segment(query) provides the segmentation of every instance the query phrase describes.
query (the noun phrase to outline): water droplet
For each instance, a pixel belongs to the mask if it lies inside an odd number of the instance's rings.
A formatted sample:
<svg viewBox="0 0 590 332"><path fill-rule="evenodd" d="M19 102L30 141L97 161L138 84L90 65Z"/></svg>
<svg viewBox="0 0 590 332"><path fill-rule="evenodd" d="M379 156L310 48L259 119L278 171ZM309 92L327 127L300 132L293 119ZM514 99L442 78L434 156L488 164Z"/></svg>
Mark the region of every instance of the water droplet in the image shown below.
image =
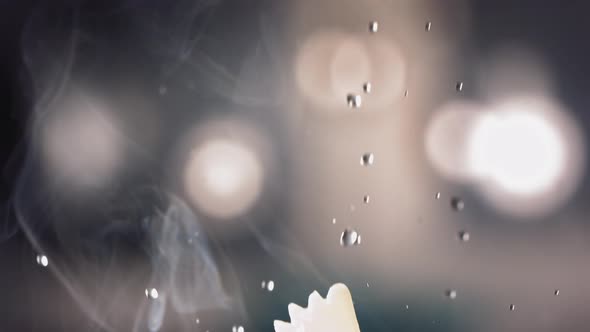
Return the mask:
<svg viewBox="0 0 590 332"><path fill-rule="evenodd" d="M362 98L360 95L352 94L348 94L346 98L348 106L348 107L353 108L360 108L362 104Z"/></svg>
<svg viewBox="0 0 590 332"><path fill-rule="evenodd" d="M470 240L470 233L466 231L459 231L458 233L458 237L461 241L466 242Z"/></svg>
<svg viewBox="0 0 590 332"><path fill-rule="evenodd" d="M406 310L409 309L409 305L406 304L405 307Z"/></svg>
<svg viewBox="0 0 590 332"><path fill-rule="evenodd" d="M370 286L368 282L366 284L367 288L371 287Z"/></svg>
<svg viewBox="0 0 590 332"><path fill-rule="evenodd" d="M346 228L342 233L340 238L340 242L341 246L346 247L359 245L361 241L361 237L360 236L354 229L350 228Z"/></svg>
<svg viewBox="0 0 590 332"><path fill-rule="evenodd" d="M196 318L195 322L197 323L195 324L200 324L200 319L198 318Z"/></svg>
<svg viewBox="0 0 590 332"><path fill-rule="evenodd" d="M560 290L558 289L557 288L554 292L554 295L557 296L560 294Z"/></svg>
<svg viewBox="0 0 590 332"><path fill-rule="evenodd" d="M242 326L238 326L234 325L232 328L232 332L244 332L244 328Z"/></svg>
<svg viewBox="0 0 590 332"><path fill-rule="evenodd" d="M372 89L372 84L369 82L365 82L363 85L363 91L367 94L371 93Z"/></svg>
<svg viewBox="0 0 590 332"><path fill-rule="evenodd" d="M266 281L262 281L261 284L261 288L265 289L266 287Z"/></svg>
<svg viewBox="0 0 590 332"><path fill-rule="evenodd" d="M408 96L408 92L407 88L404 92L404 97L407 97Z"/></svg>
<svg viewBox="0 0 590 332"><path fill-rule="evenodd" d="M47 256L43 255L38 255L37 254L36 259L37 264L43 266L43 267L47 267L49 263Z"/></svg>
<svg viewBox="0 0 590 332"><path fill-rule="evenodd" d="M156 288L147 289L146 287L145 292L145 296L149 299L157 299L159 296L159 294Z"/></svg>
<svg viewBox="0 0 590 332"><path fill-rule="evenodd" d="M273 291L275 286L274 281L270 280L271 281L268 281L267 285L267 289L270 293L271 292Z"/></svg>
<svg viewBox="0 0 590 332"><path fill-rule="evenodd" d="M369 166L373 164L374 162L374 155L371 153L366 153L362 155L360 160L360 164L364 166Z"/></svg>
<svg viewBox="0 0 590 332"><path fill-rule="evenodd" d="M333 218L332 220L332 224L336 224L337 221L336 218Z"/></svg>
<svg viewBox="0 0 590 332"><path fill-rule="evenodd" d="M159 94L161 95L165 95L167 92L167 87L164 85L160 85L159 90Z"/></svg>
<svg viewBox="0 0 590 332"><path fill-rule="evenodd" d="M363 202L366 204L368 204L370 201L370 197L369 195L365 195L363 198Z"/></svg>
<svg viewBox="0 0 590 332"><path fill-rule="evenodd" d="M441 198L441 193L439 192L438 191L435 195L435 197L437 200Z"/></svg>
<svg viewBox="0 0 590 332"><path fill-rule="evenodd" d="M464 209L465 205L462 199L461 199L457 197L453 197L452 199L451 197L451 207L456 211L461 211Z"/></svg>
<svg viewBox="0 0 590 332"><path fill-rule="evenodd" d="M378 22L376 21L371 21L369 24L369 32L374 33L376 33L378 30Z"/></svg>
<svg viewBox="0 0 590 332"><path fill-rule="evenodd" d="M455 299L457 296L457 291L453 289L448 289L445 291L445 295L449 298L451 299Z"/></svg>
<svg viewBox="0 0 590 332"><path fill-rule="evenodd" d="M463 82L459 82L461 81L457 82L455 88L457 92L458 92L462 91L463 87Z"/></svg>
<svg viewBox="0 0 590 332"><path fill-rule="evenodd" d="M428 21L429 22L426 22L425 26L425 30L428 31L430 31L432 26L432 22Z"/></svg>
<svg viewBox="0 0 590 332"><path fill-rule="evenodd" d="M514 304L510 304L510 308L509 306L510 311L515 311L516 310L516 306Z"/></svg>

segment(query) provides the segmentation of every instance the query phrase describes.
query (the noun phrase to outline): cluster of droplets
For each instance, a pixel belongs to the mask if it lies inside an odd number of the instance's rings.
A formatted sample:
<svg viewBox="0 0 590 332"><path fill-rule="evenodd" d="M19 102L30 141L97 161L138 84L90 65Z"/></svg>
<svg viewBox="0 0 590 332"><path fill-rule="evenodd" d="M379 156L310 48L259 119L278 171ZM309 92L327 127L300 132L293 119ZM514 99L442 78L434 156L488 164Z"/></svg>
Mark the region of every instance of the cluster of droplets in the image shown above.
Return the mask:
<svg viewBox="0 0 590 332"><path fill-rule="evenodd" d="M244 332L245 330L243 326L239 325L234 325L232 328L232 332Z"/></svg>
<svg viewBox="0 0 590 332"><path fill-rule="evenodd" d="M270 281L262 281L261 283L261 287L262 289L266 289L267 291L272 292L274 290L275 286L275 284L273 280L268 280Z"/></svg>

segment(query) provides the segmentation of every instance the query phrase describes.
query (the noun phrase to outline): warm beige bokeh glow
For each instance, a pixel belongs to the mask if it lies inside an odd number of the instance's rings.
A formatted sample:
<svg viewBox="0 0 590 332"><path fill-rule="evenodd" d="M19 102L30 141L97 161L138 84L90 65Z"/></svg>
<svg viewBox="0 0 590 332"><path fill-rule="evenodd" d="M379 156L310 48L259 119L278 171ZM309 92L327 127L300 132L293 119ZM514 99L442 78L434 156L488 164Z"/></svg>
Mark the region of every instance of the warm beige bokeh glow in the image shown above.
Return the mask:
<svg viewBox="0 0 590 332"><path fill-rule="evenodd" d="M272 147L266 135L254 124L244 120L230 117L209 120L191 130L181 143L177 151L177 158L174 172L180 172L183 190L196 208L209 216L219 219L229 220L247 213L258 200L263 190L265 179L273 168L274 160Z"/></svg>
<svg viewBox="0 0 590 332"><path fill-rule="evenodd" d="M196 148L191 154L185 170L186 189L196 205L206 213L216 217L227 218L233 217L245 211L253 204L260 194L262 183L262 167L256 155L239 141L223 139L213 139Z"/></svg>
<svg viewBox="0 0 590 332"><path fill-rule="evenodd" d="M78 188L92 188L99 187L111 181L121 163L123 155L123 143L116 127L114 119L107 109L88 97L80 95L74 95L67 98L46 116L41 124L40 143L43 157L48 170L52 177L56 177L65 182Z"/></svg>

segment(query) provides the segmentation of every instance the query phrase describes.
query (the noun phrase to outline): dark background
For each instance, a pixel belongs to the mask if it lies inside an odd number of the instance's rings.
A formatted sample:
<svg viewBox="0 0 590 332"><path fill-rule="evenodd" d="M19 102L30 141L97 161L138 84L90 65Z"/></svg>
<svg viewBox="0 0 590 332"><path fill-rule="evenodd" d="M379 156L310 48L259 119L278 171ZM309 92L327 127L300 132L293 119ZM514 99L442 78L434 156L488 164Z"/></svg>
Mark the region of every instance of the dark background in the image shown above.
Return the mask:
<svg viewBox="0 0 590 332"><path fill-rule="evenodd" d="M0 306L0 331L99 331L81 312L78 305L55 277L34 263L35 252L25 235L20 231L9 206L26 150L27 128L31 115L31 80L23 66L23 56L20 44L24 26L38 1L7 1L0 2L0 90L2 94L0 163L3 167L0 187L2 206L0 246L0 288L2 295ZM580 120L579 124L586 133L590 133L590 114L587 110L590 105L590 57L588 16L590 5L587 1L551 1L547 0L505 1L490 1L474 0L468 2L472 12L472 32L466 48L470 60L484 56L500 44L508 42L520 42L533 49L551 68L558 96ZM432 308L433 314L415 314L409 318L400 308L392 309L393 304L384 303L370 308L356 308L362 331L453 331L461 329L461 324L454 325L443 308ZM257 31L256 24L248 24L248 17L269 6L271 2L249 1L223 1L215 8L213 26L206 25L207 31L222 31L237 20L244 20L243 29L227 28L226 34L241 32L240 38L231 39L232 48L238 50L248 45L248 38L255 38ZM311 288L300 283L284 293L279 299L271 300L260 298L246 301L259 301L262 314L251 310L248 331L269 331L270 321L275 318L286 319L286 303L291 302L288 295L293 295L300 301ZM590 193L587 175L572 205L572 209L584 215ZM110 26L103 36L126 32L124 20ZM265 255L264 250L254 243L242 255ZM86 6L104 8L116 8L119 4L114 1L98 5L87 1ZM561 330L585 331L588 320ZM223 54L223 45L209 45L213 48L219 47L218 52ZM236 248L243 248L244 243L236 243ZM207 14L196 20L208 20ZM228 61L227 67L239 65ZM51 299L60 299L57 306ZM52 3L56 8L65 4ZM151 62L160 55L152 55ZM272 259L267 259L268 264L274 264ZM236 249L235 258L240 255ZM222 329L229 331L229 326Z"/></svg>

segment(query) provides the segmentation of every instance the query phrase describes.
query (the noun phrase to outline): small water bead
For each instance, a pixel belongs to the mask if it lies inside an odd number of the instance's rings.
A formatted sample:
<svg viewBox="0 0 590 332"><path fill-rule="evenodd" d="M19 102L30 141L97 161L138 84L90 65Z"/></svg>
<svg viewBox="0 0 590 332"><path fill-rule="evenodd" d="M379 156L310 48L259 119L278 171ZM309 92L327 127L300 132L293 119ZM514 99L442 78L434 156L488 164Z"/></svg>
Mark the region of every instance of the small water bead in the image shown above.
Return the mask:
<svg viewBox="0 0 590 332"><path fill-rule="evenodd" d="M457 82L455 88L457 92L461 92L463 88L463 82L459 82L461 81Z"/></svg>
<svg viewBox="0 0 590 332"><path fill-rule="evenodd" d="M457 296L457 291L453 289L448 289L445 291L445 295L449 298L451 299L455 299Z"/></svg>
<svg viewBox="0 0 590 332"><path fill-rule="evenodd" d="M200 319L198 318L196 318L195 322L197 323L195 324L200 324Z"/></svg>
<svg viewBox="0 0 590 332"><path fill-rule="evenodd" d="M409 309L409 305L406 304L405 307L406 311L407 310Z"/></svg>
<svg viewBox="0 0 590 332"><path fill-rule="evenodd" d="M36 259L37 264L43 266L43 267L47 267L49 263L47 256L43 255L38 255L37 254Z"/></svg>
<svg viewBox="0 0 590 332"><path fill-rule="evenodd" d="M371 153L366 153L362 155L360 159L360 164L363 166L368 166L373 165L374 161L374 155Z"/></svg>
<svg viewBox="0 0 590 332"><path fill-rule="evenodd" d="M431 30L432 24L432 22L428 21L427 23L426 21L425 28L425 29L427 32Z"/></svg>
<svg viewBox="0 0 590 332"><path fill-rule="evenodd" d="M465 205L462 199L461 199L457 197L453 197L452 199L451 197L451 207L456 211L461 211L464 209Z"/></svg>
<svg viewBox="0 0 590 332"><path fill-rule="evenodd" d="M462 242L466 242L470 240L470 233L466 231L459 231L458 233L458 237Z"/></svg>
<svg viewBox="0 0 590 332"><path fill-rule="evenodd" d="M361 242L361 237L354 229L350 228L346 228L342 233L340 239L340 245L344 247L355 246L360 244Z"/></svg>
<svg viewBox="0 0 590 332"><path fill-rule="evenodd" d="M404 92L404 97L408 97L408 91L407 88Z"/></svg>
<svg viewBox="0 0 590 332"><path fill-rule="evenodd" d="M332 224L336 224L337 221L336 218L333 218L332 220Z"/></svg>
<svg viewBox="0 0 590 332"><path fill-rule="evenodd" d="M147 289L146 287L145 292L145 296L149 299L157 299L159 296L159 294L156 288Z"/></svg>
<svg viewBox="0 0 590 332"><path fill-rule="evenodd" d="M441 198L441 193L439 192L438 191L435 195L435 197L437 200Z"/></svg>
<svg viewBox="0 0 590 332"><path fill-rule="evenodd" d="M271 292L273 291L275 286L274 281L270 280L271 281L268 281L267 285L267 289L270 293Z"/></svg>
<svg viewBox="0 0 590 332"><path fill-rule="evenodd" d="M243 326L238 326L234 325L232 328L232 332L244 332L244 330Z"/></svg>
<svg viewBox="0 0 590 332"><path fill-rule="evenodd" d="M376 33L378 30L378 22L376 21L371 21L369 24L369 32L372 33Z"/></svg>
<svg viewBox="0 0 590 332"><path fill-rule="evenodd" d="M554 292L554 295L557 296L560 294L560 290L558 289L557 288Z"/></svg>
<svg viewBox="0 0 590 332"><path fill-rule="evenodd" d="M262 281L261 284L261 288L264 289L266 288L266 281Z"/></svg>
<svg viewBox="0 0 590 332"><path fill-rule="evenodd" d="M510 311L515 311L516 310L516 306L514 304L510 304L510 308L509 306Z"/></svg>
<svg viewBox="0 0 590 332"><path fill-rule="evenodd" d="M368 288L370 287L370 286L368 282L366 284L367 289Z"/></svg>
<svg viewBox="0 0 590 332"><path fill-rule="evenodd" d="M372 84L369 82L365 82L363 85L363 89L364 93L369 94L371 93L372 89Z"/></svg>
<svg viewBox="0 0 590 332"><path fill-rule="evenodd" d="M362 104L362 98L360 95L352 94L348 94L346 98L347 103L349 108L360 108Z"/></svg>
<svg viewBox="0 0 590 332"><path fill-rule="evenodd" d="M160 85L159 90L159 94L161 95L165 95L167 92L167 87L164 85Z"/></svg>
<svg viewBox="0 0 590 332"><path fill-rule="evenodd" d="M365 195L363 198L363 202L366 204L368 204L370 201L370 197L369 195Z"/></svg>

